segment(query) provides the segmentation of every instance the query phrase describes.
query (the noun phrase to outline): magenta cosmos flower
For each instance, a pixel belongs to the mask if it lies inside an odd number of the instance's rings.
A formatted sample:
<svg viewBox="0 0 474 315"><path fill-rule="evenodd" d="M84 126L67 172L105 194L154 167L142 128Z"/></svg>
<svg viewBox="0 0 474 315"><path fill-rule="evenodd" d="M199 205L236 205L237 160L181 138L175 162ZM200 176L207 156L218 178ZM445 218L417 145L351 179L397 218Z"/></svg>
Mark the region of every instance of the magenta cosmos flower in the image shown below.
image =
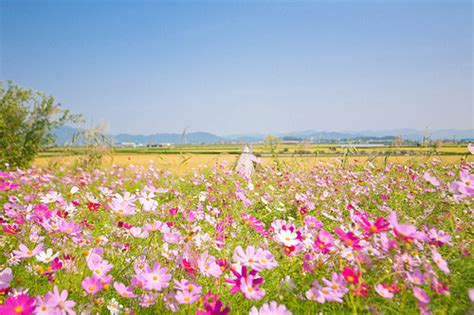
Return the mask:
<svg viewBox="0 0 474 315"><path fill-rule="evenodd" d="M35 299L30 297L26 294L21 294L16 297L12 296L8 297L4 304L0 305L0 314L5 315L27 315L32 314L35 308Z"/></svg>
<svg viewBox="0 0 474 315"><path fill-rule="evenodd" d="M352 232L345 232L341 229L339 227L335 227L335 231L338 235L343 241L347 246L351 247L355 250L359 250L363 248L359 245L359 238L355 236Z"/></svg>

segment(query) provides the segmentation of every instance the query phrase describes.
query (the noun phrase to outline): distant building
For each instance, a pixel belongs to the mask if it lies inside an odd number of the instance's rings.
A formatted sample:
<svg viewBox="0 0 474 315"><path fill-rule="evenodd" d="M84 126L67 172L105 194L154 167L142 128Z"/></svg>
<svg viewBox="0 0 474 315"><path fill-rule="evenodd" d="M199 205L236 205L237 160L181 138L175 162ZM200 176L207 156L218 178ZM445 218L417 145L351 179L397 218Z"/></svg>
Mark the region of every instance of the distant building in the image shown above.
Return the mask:
<svg viewBox="0 0 474 315"><path fill-rule="evenodd" d="M141 143L129 142L123 142L121 143L120 143L116 146L123 147L142 147L145 145Z"/></svg>

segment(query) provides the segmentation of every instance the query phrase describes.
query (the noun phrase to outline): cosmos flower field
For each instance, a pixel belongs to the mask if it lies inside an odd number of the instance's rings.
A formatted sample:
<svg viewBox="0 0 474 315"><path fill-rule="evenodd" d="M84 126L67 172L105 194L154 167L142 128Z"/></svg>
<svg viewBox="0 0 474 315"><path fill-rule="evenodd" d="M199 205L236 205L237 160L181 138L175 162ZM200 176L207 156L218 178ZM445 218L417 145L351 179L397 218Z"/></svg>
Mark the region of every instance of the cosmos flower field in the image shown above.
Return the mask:
<svg viewBox="0 0 474 315"><path fill-rule="evenodd" d="M165 313L198 314L301 314L412 313L463 314L472 309L474 264L472 257L474 177L474 164L467 159L464 163L449 164L433 161L378 166L370 164L341 165L336 163L319 164L308 170L297 170L280 165L258 166L252 178L247 178L222 165L202 168L189 175L180 177L152 166L113 167L88 172L77 168L65 167L48 170L36 167L26 170L0 172L0 314L161 314Z"/></svg>

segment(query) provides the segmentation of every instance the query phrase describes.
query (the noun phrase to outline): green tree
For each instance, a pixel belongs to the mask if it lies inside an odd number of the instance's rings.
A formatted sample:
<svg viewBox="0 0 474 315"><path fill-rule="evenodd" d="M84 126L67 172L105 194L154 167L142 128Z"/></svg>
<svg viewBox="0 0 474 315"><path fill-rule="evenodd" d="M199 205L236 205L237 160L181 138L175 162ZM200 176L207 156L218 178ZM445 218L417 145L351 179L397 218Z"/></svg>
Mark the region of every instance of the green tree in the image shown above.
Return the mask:
<svg viewBox="0 0 474 315"><path fill-rule="evenodd" d="M43 93L24 88L17 85L10 81L6 85L0 80L0 169L5 168L7 163L12 167L28 167L40 150L54 143L54 137L53 132L54 128L62 125L67 122L76 122L80 119L81 115L71 115L68 109L63 109L59 103L56 103L54 97L48 96Z"/></svg>
<svg viewBox="0 0 474 315"><path fill-rule="evenodd" d="M264 144L268 151L274 156L276 155L278 146L282 142L281 138L275 136L270 134L264 139Z"/></svg>

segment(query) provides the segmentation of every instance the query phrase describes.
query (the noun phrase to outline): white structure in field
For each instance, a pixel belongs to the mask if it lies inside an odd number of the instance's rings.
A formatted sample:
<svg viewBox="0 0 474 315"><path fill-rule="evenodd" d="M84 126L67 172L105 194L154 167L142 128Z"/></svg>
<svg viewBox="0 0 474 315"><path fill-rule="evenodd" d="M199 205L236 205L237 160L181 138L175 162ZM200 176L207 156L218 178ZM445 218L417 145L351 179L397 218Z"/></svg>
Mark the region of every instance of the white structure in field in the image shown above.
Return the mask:
<svg viewBox="0 0 474 315"><path fill-rule="evenodd" d="M254 166L253 161L255 158L252 153L252 149L249 145L245 145L243 148L242 152L239 159L236 167L236 171L247 178L251 177L254 171Z"/></svg>

